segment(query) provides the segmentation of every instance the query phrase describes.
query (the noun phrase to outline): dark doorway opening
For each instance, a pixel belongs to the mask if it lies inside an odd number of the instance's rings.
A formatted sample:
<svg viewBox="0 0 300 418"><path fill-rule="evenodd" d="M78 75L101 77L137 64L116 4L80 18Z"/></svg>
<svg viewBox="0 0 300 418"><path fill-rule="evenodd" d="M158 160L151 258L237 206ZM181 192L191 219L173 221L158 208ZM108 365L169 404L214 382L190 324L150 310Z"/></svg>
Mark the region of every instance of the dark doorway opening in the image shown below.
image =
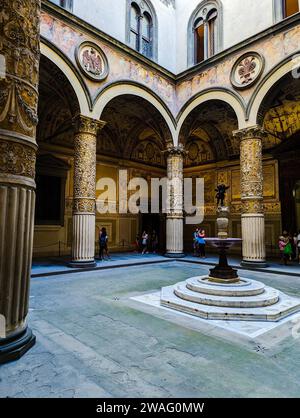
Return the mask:
<svg viewBox="0 0 300 418"><path fill-rule="evenodd" d="M300 142L299 133L298 133L278 146L275 153L279 163L279 177L280 195L282 215L282 228L292 234L300 230L300 163L299 165L300 157Z"/></svg>
<svg viewBox="0 0 300 418"><path fill-rule="evenodd" d="M158 252L163 254L166 250L166 219L165 215L157 214L141 214L140 229L140 237L145 230L151 239L152 233L156 232L158 239Z"/></svg>

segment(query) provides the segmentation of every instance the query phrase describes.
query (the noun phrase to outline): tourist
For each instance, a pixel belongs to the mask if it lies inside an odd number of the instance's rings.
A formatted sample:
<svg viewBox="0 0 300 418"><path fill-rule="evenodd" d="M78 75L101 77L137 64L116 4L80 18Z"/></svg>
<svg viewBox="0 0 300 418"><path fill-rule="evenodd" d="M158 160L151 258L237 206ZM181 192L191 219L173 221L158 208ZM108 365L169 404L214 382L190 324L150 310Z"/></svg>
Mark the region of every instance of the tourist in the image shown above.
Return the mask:
<svg viewBox="0 0 300 418"><path fill-rule="evenodd" d="M285 239L284 235L281 235L279 238L278 246L279 246L280 255L280 259L283 264L284 262L284 249L287 243L287 241Z"/></svg>
<svg viewBox="0 0 300 418"><path fill-rule="evenodd" d="M292 241L291 239L292 247L292 257L293 261L297 260L298 258L298 235L296 232L293 236Z"/></svg>
<svg viewBox="0 0 300 418"><path fill-rule="evenodd" d="M148 255L148 241L149 237L146 231L144 231L142 235L142 254L143 256L146 252Z"/></svg>
<svg viewBox="0 0 300 418"><path fill-rule="evenodd" d="M206 235L205 230L200 230L198 236L198 240L199 254L201 258L206 258L206 252L205 247L206 249L206 243L205 239Z"/></svg>
<svg viewBox="0 0 300 418"><path fill-rule="evenodd" d="M193 234L193 244L194 256L197 256L198 254L198 242L199 230L197 227L195 231Z"/></svg>
<svg viewBox="0 0 300 418"><path fill-rule="evenodd" d="M287 231L283 231L283 233L281 237L279 239L279 248L281 256L281 259L285 266L286 265L287 265L289 260L291 260L292 252L292 246L291 242L290 237Z"/></svg>
<svg viewBox="0 0 300 418"><path fill-rule="evenodd" d="M154 255L158 250L158 236L155 230L153 230L151 237L151 248Z"/></svg>
<svg viewBox="0 0 300 418"><path fill-rule="evenodd" d="M134 251L135 253L139 253L140 251L140 236L138 235L136 235L136 240L135 238L134 246L135 250Z"/></svg>
<svg viewBox="0 0 300 418"><path fill-rule="evenodd" d="M106 259L110 259L110 257L108 249L108 237L107 233L106 228L103 227L101 230L99 237L99 257L101 261L105 260L104 253L104 251L106 255Z"/></svg>

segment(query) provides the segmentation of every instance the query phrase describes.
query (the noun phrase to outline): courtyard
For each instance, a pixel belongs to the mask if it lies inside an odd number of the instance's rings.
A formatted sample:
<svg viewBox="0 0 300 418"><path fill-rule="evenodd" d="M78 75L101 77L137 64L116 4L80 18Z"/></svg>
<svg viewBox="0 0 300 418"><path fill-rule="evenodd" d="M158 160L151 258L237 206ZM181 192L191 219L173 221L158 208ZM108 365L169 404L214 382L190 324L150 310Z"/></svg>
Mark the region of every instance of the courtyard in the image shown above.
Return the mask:
<svg viewBox="0 0 300 418"><path fill-rule="evenodd" d="M140 306L131 298L158 291L161 287L172 285L189 277L207 273L208 266L174 261L147 265L126 267L45 277L34 277L31 283L30 310L29 322L37 338L37 345L18 361L0 366L0 397L89 397L106 398L153 397L157 398L174 397L300 397L300 341L296 330L277 329L276 336L267 333L258 340L237 335L233 338L227 333L216 333L213 326L195 330L187 321L176 324L168 312L158 312L153 308ZM259 280L292 296L300 296L299 277L265 272L243 271L250 279Z"/></svg>

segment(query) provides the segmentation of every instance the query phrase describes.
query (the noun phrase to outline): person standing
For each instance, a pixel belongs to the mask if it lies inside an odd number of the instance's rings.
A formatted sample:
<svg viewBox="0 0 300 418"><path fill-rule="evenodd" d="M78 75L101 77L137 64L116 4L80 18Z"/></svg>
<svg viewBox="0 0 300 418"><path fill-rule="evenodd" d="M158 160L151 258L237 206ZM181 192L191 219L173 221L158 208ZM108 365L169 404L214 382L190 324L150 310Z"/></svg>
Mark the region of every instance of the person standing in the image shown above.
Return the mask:
<svg viewBox="0 0 300 418"><path fill-rule="evenodd" d="M284 249L286 245L286 243L285 239L283 235L282 234L279 238L278 245L280 253L280 259L281 263L284 263Z"/></svg>
<svg viewBox="0 0 300 418"><path fill-rule="evenodd" d="M293 236L292 241L292 257L293 261L297 260L298 258L298 247L297 249L298 243L298 235L296 232Z"/></svg>
<svg viewBox="0 0 300 418"><path fill-rule="evenodd" d="M105 260L104 253L104 251L106 255L106 259L110 259L110 257L108 249L108 237L107 233L106 228L103 227L100 232L99 239L99 257L101 261Z"/></svg>
<svg viewBox="0 0 300 418"><path fill-rule="evenodd" d="M197 227L195 231L193 234L193 244L194 256L196 257L198 254L198 244L199 230Z"/></svg>
<svg viewBox="0 0 300 418"><path fill-rule="evenodd" d="M148 241L149 237L146 231L144 231L142 235L142 255L145 255L143 254L148 253Z"/></svg>
<svg viewBox="0 0 300 418"><path fill-rule="evenodd" d="M287 265L289 260L291 259L292 253L292 246L291 244L289 235L287 231L284 231L282 235L279 239L279 248L281 255L281 259L285 266L286 265Z"/></svg>
<svg viewBox="0 0 300 418"><path fill-rule="evenodd" d="M151 242L152 250L153 254L156 254L158 250L158 236L155 230L152 233Z"/></svg>
<svg viewBox="0 0 300 418"><path fill-rule="evenodd" d="M205 230L201 230L199 233L198 238L198 242L200 257L202 258L206 258L206 240L205 242L206 235Z"/></svg>

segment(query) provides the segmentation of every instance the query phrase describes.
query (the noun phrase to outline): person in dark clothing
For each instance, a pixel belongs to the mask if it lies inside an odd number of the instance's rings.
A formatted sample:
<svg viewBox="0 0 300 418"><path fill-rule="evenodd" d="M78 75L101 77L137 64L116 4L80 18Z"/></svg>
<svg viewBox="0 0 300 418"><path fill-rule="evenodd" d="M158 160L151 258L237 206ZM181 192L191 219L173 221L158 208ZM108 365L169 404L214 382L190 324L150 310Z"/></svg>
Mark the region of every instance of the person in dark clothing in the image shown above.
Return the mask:
<svg viewBox="0 0 300 418"><path fill-rule="evenodd" d="M110 259L110 257L108 249L108 237L107 233L106 228L102 228L100 233L99 236L99 257L101 261L104 260L105 260L104 253L104 251L106 255L106 259Z"/></svg>

